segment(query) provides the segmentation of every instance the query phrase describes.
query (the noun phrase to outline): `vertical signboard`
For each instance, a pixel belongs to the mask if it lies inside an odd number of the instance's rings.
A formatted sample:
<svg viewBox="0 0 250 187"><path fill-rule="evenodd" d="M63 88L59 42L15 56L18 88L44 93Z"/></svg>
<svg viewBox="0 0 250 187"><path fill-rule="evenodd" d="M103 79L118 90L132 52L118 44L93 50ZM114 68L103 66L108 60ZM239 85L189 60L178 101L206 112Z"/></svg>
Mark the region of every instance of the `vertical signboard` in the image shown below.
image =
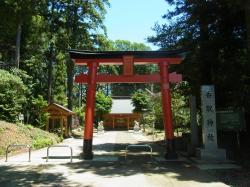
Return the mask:
<svg viewBox="0 0 250 187"><path fill-rule="evenodd" d="M202 128L203 144L203 148L197 148L196 151L196 157L197 155L200 159L207 160L225 160L226 158L226 151L223 149L218 149L217 146L217 138L216 117L215 96L214 86L210 85L205 85L201 87L201 100L202 120Z"/></svg>
<svg viewBox="0 0 250 187"><path fill-rule="evenodd" d="M217 147L217 137L216 118L215 98L214 86L210 85L205 85L201 87L201 100L202 114L202 118L203 140L204 148L207 149L216 149Z"/></svg>

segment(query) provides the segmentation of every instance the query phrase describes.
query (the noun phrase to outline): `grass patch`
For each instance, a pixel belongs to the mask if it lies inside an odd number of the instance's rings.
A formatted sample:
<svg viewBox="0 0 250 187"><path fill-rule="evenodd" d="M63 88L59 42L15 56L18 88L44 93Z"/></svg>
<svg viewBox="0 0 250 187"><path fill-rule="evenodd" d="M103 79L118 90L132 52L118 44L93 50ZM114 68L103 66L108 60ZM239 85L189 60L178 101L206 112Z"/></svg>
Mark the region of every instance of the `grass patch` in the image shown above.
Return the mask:
<svg viewBox="0 0 250 187"><path fill-rule="evenodd" d="M4 129L0 127L0 135L4 130Z"/></svg>
<svg viewBox="0 0 250 187"><path fill-rule="evenodd" d="M55 134L44 131L40 129L36 128L31 125L17 124L8 123L3 121L0 121L0 156L3 156L5 153L6 147L11 144L26 144L32 146L33 149L38 149L52 145L62 141L62 139ZM12 152L22 151L23 148L14 148L9 151Z"/></svg>
<svg viewBox="0 0 250 187"><path fill-rule="evenodd" d="M5 150L1 149L1 146L0 149L0 155L4 155L5 154Z"/></svg>

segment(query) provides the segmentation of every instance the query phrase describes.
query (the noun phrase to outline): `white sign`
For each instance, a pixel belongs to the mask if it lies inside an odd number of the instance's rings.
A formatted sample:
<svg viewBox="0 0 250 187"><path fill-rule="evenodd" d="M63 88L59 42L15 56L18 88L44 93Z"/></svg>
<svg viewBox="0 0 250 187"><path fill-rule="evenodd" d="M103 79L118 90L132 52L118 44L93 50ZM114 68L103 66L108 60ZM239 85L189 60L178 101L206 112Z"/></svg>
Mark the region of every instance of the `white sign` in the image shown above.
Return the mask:
<svg viewBox="0 0 250 187"><path fill-rule="evenodd" d="M20 121L23 121L24 119L24 115L23 114L19 114L18 118L19 118Z"/></svg>

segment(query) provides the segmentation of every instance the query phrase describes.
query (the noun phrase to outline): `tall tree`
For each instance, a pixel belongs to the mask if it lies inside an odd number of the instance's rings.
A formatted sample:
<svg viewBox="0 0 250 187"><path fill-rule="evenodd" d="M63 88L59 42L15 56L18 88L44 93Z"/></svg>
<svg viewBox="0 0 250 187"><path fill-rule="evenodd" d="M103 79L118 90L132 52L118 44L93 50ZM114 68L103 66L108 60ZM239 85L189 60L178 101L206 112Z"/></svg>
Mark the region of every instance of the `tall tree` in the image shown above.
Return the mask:
<svg viewBox="0 0 250 187"><path fill-rule="evenodd" d="M156 32L156 36L149 37L149 41L159 45L164 49L179 48L186 48L189 52L185 61L179 66L174 68L183 73L185 79L191 83L193 93L199 94L200 85L205 84L214 84L218 93L217 105L241 105L243 101L238 100L240 93L243 91L244 83L241 79L245 76L239 72L244 72L244 51L246 48L245 41L244 11L240 5L227 0L210 0L212 1L201 0L203 1L165 0L171 4L174 8L163 17L166 18L167 23L162 25L156 25L154 29ZM234 72L237 66L238 71Z"/></svg>
<svg viewBox="0 0 250 187"><path fill-rule="evenodd" d="M79 1L67 0L65 1L60 0L56 1L49 1L49 5L54 5L54 14L53 21L58 29L55 32L59 34L55 40L55 45L58 50L65 54L66 63L67 69L67 89L68 103L68 107L71 111L73 108L73 86L74 68L74 64L68 56L68 52L67 49L83 49L94 50L99 43L98 38L99 33L103 33L100 31L103 30L105 35L105 28L103 23L106 5L108 5L108 0L86 1ZM67 120L70 122L69 127L71 126L71 120Z"/></svg>
<svg viewBox="0 0 250 187"><path fill-rule="evenodd" d="M20 62L20 58L21 42L23 26L27 23L29 23L32 17L32 15L36 14L37 10L37 6L38 7L40 3L35 1L29 0L18 1L12 0L5 0L1 2L1 5L2 19L6 20L5 24L7 24L13 28L14 29L15 28L15 32L14 30L11 33L13 38L14 38L14 32L15 34L15 58L14 56L16 68L19 68ZM13 43L14 45L14 39L13 41L12 39Z"/></svg>

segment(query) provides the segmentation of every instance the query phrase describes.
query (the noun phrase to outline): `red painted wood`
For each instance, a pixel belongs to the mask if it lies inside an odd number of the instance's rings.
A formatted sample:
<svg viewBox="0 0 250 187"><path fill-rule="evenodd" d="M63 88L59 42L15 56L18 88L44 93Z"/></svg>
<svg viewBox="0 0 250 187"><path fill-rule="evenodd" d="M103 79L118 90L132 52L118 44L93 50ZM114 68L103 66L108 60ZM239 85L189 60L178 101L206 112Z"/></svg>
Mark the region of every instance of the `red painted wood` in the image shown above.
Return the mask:
<svg viewBox="0 0 250 187"><path fill-rule="evenodd" d="M183 59L184 58L176 58L178 57L172 58L136 58L135 56L134 60L134 64L158 64L162 62L168 62L170 64L180 64ZM97 61L98 60L99 63L103 65L122 65L123 63L123 59L121 58L110 58L112 59L104 58L106 59L76 59L74 60L76 65L87 65L87 63L92 63Z"/></svg>
<svg viewBox="0 0 250 187"><path fill-rule="evenodd" d="M164 63L159 64L160 73L161 81L161 85L162 103L163 119L164 127L165 131L166 139L171 140L174 138L173 125L172 119L171 100L170 88L169 79L169 75L168 68L169 64L166 62L162 62Z"/></svg>
<svg viewBox="0 0 250 187"><path fill-rule="evenodd" d="M134 57L132 56L123 56L123 75L126 76L132 76L133 74L133 73L134 61L133 63Z"/></svg>
<svg viewBox="0 0 250 187"><path fill-rule="evenodd" d="M160 76L159 74L141 75L126 76L120 75L113 75L99 74L98 76L97 74L96 82L99 83L159 83L160 81ZM171 83L177 83L182 81L182 75L175 72L169 74L169 79ZM75 82L78 83L86 84L88 81L88 75L84 74L80 74L75 76Z"/></svg>
<svg viewBox="0 0 250 187"><path fill-rule="evenodd" d="M95 99L96 87L96 83L97 71L98 63L96 62L92 63L89 63L88 66L89 67L88 74L88 78L87 83L88 81L87 95L86 108L85 119L84 138L86 140L91 140L93 137L93 131L94 115Z"/></svg>

